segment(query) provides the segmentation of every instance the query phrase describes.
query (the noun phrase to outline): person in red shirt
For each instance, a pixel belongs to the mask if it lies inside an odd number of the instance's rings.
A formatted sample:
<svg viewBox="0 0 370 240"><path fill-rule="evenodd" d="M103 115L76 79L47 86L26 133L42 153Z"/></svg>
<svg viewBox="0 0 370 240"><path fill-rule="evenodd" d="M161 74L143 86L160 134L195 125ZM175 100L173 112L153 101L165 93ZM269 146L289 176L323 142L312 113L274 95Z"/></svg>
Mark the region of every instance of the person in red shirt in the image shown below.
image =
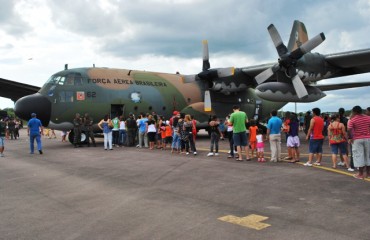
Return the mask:
<svg viewBox="0 0 370 240"><path fill-rule="evenodd" d="M310 126L307 133L306 140L309 140L309 157L308 162L305 163L304 166L310 166L315 165L319 166L321 165L322 153L322 149L324 138L323 134L324 122L323 118L320 117L321 111L319 108L314 108L313 110L312 108L313 116L313 117L310 122ZM312 162L314 154L316 154L316 162L312 164Z"/></svg>
<svg viewBox="0 0 370 240"><path fill-rule="evenodd" d="M370 120L370 116L363 114L363 109L359 106L355 106L352 110L352 116L348 123L347 127L348 135L348 140L351 145L352 143L352 151L354 163L354 166L359 168L359 173L352 176L358 179L364 179L365 175L364 176L365 168L367 173L366 177L370 179Z"/></svg>

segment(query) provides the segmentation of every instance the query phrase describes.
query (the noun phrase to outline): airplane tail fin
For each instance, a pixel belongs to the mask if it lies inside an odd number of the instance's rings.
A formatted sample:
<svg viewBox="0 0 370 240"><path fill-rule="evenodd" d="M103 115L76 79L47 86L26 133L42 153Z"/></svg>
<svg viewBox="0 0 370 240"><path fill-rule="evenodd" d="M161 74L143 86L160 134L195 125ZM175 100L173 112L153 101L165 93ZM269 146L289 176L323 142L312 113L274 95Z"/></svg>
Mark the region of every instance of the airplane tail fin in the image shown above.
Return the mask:
<svg viewBox="0 0 370 240"><path fill-rule="evenodd" d="M293 25L289 41L288 46L288 51L291 52L298 48L300 46L307 41L308 41L308 36L306 28L304 24L304 23L301 22L297 20L295 20Z"/></svg>

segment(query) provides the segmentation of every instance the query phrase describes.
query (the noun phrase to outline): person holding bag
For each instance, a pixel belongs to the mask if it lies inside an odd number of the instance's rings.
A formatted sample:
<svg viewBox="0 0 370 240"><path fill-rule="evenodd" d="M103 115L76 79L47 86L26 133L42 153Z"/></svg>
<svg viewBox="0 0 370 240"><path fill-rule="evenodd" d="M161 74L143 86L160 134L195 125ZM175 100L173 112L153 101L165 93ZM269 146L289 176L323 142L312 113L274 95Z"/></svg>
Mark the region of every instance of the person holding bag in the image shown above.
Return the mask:
<svg viewBox="0 0 370 240"><path fill-rule="evenodd" d="M332 153L332 164L333 164L332 168L336 168L337 162L337 154L340 152L343 156L344 162L346 167L348 171L354 171L354 169L350 167L348 159L347 150L347 140L345 128L344 124L340 122L340 117L339 115L335 115L333 116L332 117L332 121L328 127L329 139L329 143Z"/></svg>

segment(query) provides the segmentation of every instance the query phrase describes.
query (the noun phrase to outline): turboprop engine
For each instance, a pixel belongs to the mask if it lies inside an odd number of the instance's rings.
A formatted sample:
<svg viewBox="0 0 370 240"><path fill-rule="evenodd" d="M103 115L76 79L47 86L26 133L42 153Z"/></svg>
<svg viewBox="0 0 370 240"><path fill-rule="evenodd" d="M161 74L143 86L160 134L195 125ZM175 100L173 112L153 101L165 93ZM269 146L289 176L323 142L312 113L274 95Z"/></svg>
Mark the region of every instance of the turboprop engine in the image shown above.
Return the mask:
<svg viewBox="0 0 370 240"><path fill-rule="evenodd" d="M313 102L318 100L326 96L320 89L313 86L305 86L307 91L308 95L302 98L299 98L296 93L296 91L293 85L294 84L279 82L270 82L266 83L263 83L257 86L255 91L257 95L261 98L269 101L280 102Z"/></svg>

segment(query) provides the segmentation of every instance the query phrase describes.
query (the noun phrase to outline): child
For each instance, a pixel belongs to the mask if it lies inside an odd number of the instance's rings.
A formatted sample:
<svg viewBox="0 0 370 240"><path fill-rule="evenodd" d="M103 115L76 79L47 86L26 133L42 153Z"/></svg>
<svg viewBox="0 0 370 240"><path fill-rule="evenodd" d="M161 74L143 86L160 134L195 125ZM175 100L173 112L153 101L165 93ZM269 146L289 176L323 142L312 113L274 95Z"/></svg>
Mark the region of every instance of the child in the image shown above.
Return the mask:
<svg viewBox="0 0 370 240"><path fill-rule="evenodd" d="M251 122L251 126L249 128L249 141L251 152L251 158L254 158L254 153L257 147L256 148L257 141L256 137L258 128L256 125L256 121L253 119L249 122Z"/></svg>
<svg viewBox="0 0 370 240"><path fill-rule="evenodd" d="M44 136L48 138L48 139L52 138L50 136L50 129L47 128L46 127Z"/></svg>
<svg viewBox="0 0 370 240"><path fill-rule="evenodd" d="M170 122L168 121L166 121L165 132L165 136L163 148L165 151L166 147L166 144L169 144L171 147L172 141L172 136L173 134L172 129L170 125Z"/></svg>
<svg viewBox="0 0 370 240"><path fill-rule="evenodd" d="M56 139L57 137L56 138L56 134L54 130L55 129L51 129L51 134L50 138L52 138Z"/></svg>
<svg viewBox="0 0 370 240"><path fill-rule="evenodd" d="M266 162L264 158L264 141L262 133L262 129L258 129L257 132L256 138L256 142L257 152L258 162Z"/></svg>
<svg viewBox="0 0 370 240"><path fill-rule="evenodd" d="M62 142L66 142L66 139L67 131L61 131Z"/></svg>

